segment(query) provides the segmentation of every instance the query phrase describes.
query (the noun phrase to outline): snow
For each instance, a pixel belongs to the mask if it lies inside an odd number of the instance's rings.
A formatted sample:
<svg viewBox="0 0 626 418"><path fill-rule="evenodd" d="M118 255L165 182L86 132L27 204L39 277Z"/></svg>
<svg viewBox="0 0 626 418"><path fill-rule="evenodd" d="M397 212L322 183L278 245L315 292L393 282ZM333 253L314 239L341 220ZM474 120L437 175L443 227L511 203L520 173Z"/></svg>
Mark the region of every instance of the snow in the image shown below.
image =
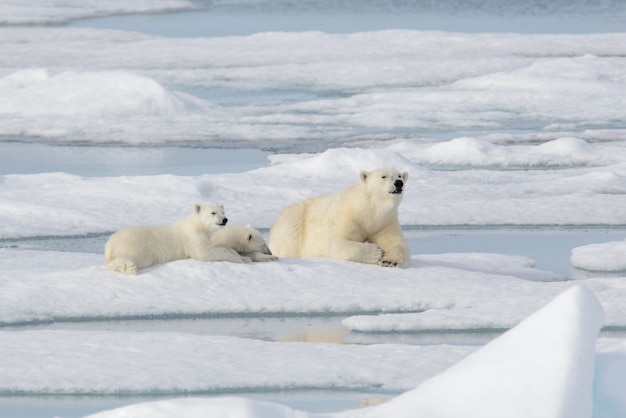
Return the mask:
<svg viewBox="0 0 626 418"><path fill-rule="evenodd" d="M359 171L390 166L410 173L399 217L405 231L453 228L623 229L626 188L626 149L622 99L625 95L626 33L569 34L471 33L390 29L362 32L281 31L186 38L117 30L69 27L63 23L96 16L197 9L199 3L175 0L48 2L3 2L0 20L0 142L19 142L24 154L33 150L58 156L56 145L88 147L119 164L107 173L41 169L44 165L28 159L29 174L3 169L0 179L0 396L156 396L162 400L105 413L100 416L314 416L285 406L236 397L208 399L217 395L310 391L355 391L394 399L384 405L326 415L335 417L402 416L410 411L426 416L531 416L607 418L626 415L626 344L616 331L626 328L624 241L606 242L572 248L571 265L585 277L582 286L555 273L536 268L535 261L524 256L474 252L412 255L412 267L399 270L325 259L295 260L240 265L183 260L149 268L133 279L105 269L101 246L112 231L133 224L168 224L189 213L195 203L221 202L233 224L250 224L266 233L283 206L313 195L338 191L357 181ZM246 335L244 331L188 332L169 323L167 331L120 325L134 321L224 320L314 318L335 321L341 344L290 341ZM243 172L199 170L200 175L173 174L171 164L158 162L172 145L193 154L193 147L272 149L269 162ZM158 168L146 176L132 168L148 157ZM392 337L423 338L417 345L387 343ZM218 10L240 7L240 2L215 2ZM596 338L602 323L610 338ZM488 337L510 330L483 348ZM0 152L0 166L8 159L22 160ZM204 397L163 400L190 394Z"/></svg>
<svg viewBox="0 0 626 418"><path fill-rule="evenodd" d="M0 308L0 323L5 325L18 323L142 317L169 317L198 315L255 314L312 315L327 314L386 312L420 312L426 309L444 309L454 307L478 307L497 297L512 299L505 302L513 306L512 300L520 300L519 311L514 311L520 320L531 309L544 302L569 284L563 281L551 282L551 286L537 286L533 279L543 279L547 273L525 266L516 266L517 257L495 256L521 274L526 280L482 266L480 260L467 257L465 262L453 268L449 263L459 256L441 256L427 264L421 262L421 256L413 261L413 268L405 270L387 270L373 266L330 260L282 260L271 263L237 264L231 263L204 263L192 260L183 260L143 270L139 276L131 280L126 276L108 271L104 265L102 254L27 250L6 248L0 250L2 293ZM616 295L624 291L617 284L611 289ZM381 287L387 290L380 294Z"/></svg>
<svg viewBox="0 0 626 418"><path fill-rule="evenodd" d="M620 272L626 270L626 242L622 241L614 241L603 243L586 245L572 249L571 256L571 260L572 266L579 269L597 272Z"/></svg>
<svg viewBox="0 0 626 418"><path fill-rule="evenodd" d="M370 391L377 393L394 393L409 389L443 370L475 349L475 347L447 345L417 346L388 344L374 345L348 345L295 342L272 342L232 337L193 335L174 332L132 332L45 330L46 331L1 332L0 349L7 354L0 362L0 392L4 395L96 395L153 396L161 394L172 395L294 390L336 389ZM19 366L31 362L42 366L27 372Z"/></svg>
<svg viewBox="0 0 626 418"><path fill-rule="evenodd" d="M467 132L491 141L496 133L498 141L569 138L573 137L623 139L626 132L621 124L621 98L625 93L624 75L625 33L572 35L498 34L468 34L398 30L336 34L317 32L278 32L211 38L167 38L123 31L63 28L0 28L0 93L5 99L0 110L0 136L18 136L42 142L67 143L193 144L207 146L241 145L271 148L319 150L378 139L448 137L453 132ZM132 92L139 92L140 106L127 102ZM71 117L74 109L79 109L80 118ZM42 116L33 120L32 111ZM29 103L35 93L39 100ZM33 77L33 72L46 75Z"/></svg>
<svg viewBox="0 0 626 418"><path fill-rule="evenodd" d="M117 14L140 13L150 13L181 10L188 10L196 8L193 3L185 0L112 0L104 2L90 0L86 1L80 0L67 0L51 3L45 0L36 0L26 3L19 0L4 0L2 6L0 18L0 24L20 25L29 24L43 24L60 23L82 18Z"/></svg>
<svg viewBox="0 0 626 418"><path fill-rule="evenodd" d="M0 227L0 238L108 233L125 226L136 224L167 224L189 213L194 203L212 202L224 204L229 218L236 224L250 224L257 228L269 228L282 208L286 205L313 195L338 191L358 181L359 170L390 166L410 173L406 195L400 208L400 220L403 225L441 226L448 225L626 225L626 212L612 209L621 205L626 187L626 165L612 160L625 157L626 148L618 144L587 143L590 152L570 155L571 166L562 169L508 170L449 170L429 169L420 164L419 145L412 146L412 154L405 143L402 150L396 148L397 144L370 149L337 148L311 156L286 157L275 165L234 175L230 173L193 176L160 175L154 176L87 177L61 173L49 173L0 176L0 215L5 221ZM549 143L542 145L521 145L515 158L536 152L536 148L546 145L561 146ZM579 167L573 162L580 158L591 158L594 164ZM446 149L465 147L450 140ZM489 210L485 210L485 199L489 200ZM138 190L142 190L140 199L135 198ZM595 150L602 156L593 157ZM119 158L125 158L122 148ZM451 155L442 151L440 156Z"/></svg>
<svg viewBox="0 0 626 418"><path fill-rule="evenodd" d="M498 417L504 410L510 417L591 417L595 345L598 333L603 323L602 308L592 292L578 285L564 292L542 309L527 318L515 328L506 333L441 374L387 404L351 416L375 417L394 416L399 417L421 415L433 417Z"/></svg>
<svg viewBox="0 0 626 418"><path fill-rule="evenodd" d="M499 417L504 412L511 417L588 417L592 415L596 340L603 321L602 308L591 291L581 286L574 286L561 294L546 306L526 319L516 327L436 376L398 397L380 406L326 415L337 417L399 417L421 415L432 417ZM262 417L269 413L273 416L316 416L296 411L291 411L279 405L229 398L208 401L192 400L171 401L143 404L97 414L92 417L107 418L134 416L215 416ZM624 381L616 373L607 379L610 390L620 390L613 383ZM606 409L616 408L619 413L621 405L607 404ZM605 354L604 361L610 356Z"/></svg>

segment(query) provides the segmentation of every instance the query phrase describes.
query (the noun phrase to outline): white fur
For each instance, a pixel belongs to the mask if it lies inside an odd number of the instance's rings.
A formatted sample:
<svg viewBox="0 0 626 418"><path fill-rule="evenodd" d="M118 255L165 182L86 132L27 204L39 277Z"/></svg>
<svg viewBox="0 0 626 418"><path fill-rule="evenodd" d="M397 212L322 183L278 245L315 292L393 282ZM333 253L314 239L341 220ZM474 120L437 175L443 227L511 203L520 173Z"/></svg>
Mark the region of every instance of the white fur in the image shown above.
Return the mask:
<svg viewBox="0 0 626 418"><path fill-rule="evenodd" d="M320 257L328 257L384 266L393 266L408 267L410 263L410 250L402 234L398 218L398 207L402 199L404 183L408 180L408 174L389 169L378 169L371 172L361 172L361 181L340 193L321 195L286 207L280 214L271 229L269 239L269 246L273 254L279 257L305 258ZM402 187L399 193L395 181L402 182Z"/></svg>
<svg viewBox="0 0 626 418"><path fill-rule="evenodd" d="M175 260L191 258L203 261L221 261L244 262L241 256L235 255L223 248L216 248L211 242L211 235L228 222L222 205L207 204L205 205L195 205L193 213L168 226L134 226L123 229L113 234L106 243L105 250L105 259L110 268L119 272L129 274L137 274L139 269Z"/></svg>
<svg viewBox="0 0 626 418"><path fill-rule="evenodd" d="M226 226L214 232L211 238L212 244L218 247L222 247L233 250L240 255L248 258L252 261L272 261L277 260L277 257L273 256L268 247L261 233L249 225L245 227L236 225L226 225Z"/></svg>

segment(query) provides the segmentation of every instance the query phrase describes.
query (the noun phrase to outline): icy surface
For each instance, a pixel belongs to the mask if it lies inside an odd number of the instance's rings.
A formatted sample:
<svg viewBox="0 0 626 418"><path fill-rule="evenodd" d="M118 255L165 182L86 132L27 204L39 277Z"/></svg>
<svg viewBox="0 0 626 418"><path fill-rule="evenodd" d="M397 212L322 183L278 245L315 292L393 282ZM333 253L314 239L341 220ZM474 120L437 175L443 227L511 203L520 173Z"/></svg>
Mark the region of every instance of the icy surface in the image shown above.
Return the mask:
<svg viewBox="0 0 626 418"><path fill-rule="evenodd" d="M417 414L432 417L500 417L504 412L507 416L518 417L582 418L591 416L593 409L592 403L596 338L603 321L603 311L593 293L579 285L567 290L546 306L526 319L519 325L442 373L423 383L416 388L380 406L328 415L338 417L411 417ZM185 400L138 405L97 415L98 417L145 416L174 416L179 413L188 416L220 416L260 417L270 411L277 416L312 416L307 414L285 410L281 406L230 398L211 401ZM603 406L618 412L622 406L608 403ZM611 383L622 381L614 375L605 379ZM607 361L609 356L605 354L603 361Z"/></svg>
<svg viewBox="0 0 626 418"><path fill-rule="evenodd" d="M413 261L414 268L401 270L330 260L282 260L270 263L239 264L229 263L205 263L192 260L183 260L143 270L135 279L105 269L103 255L65 252L1 249L0 256L2 291L0 295L0 323L4 324L60 320L123 318L128 317L168 317L201 315L248 314L312 314L361 313L393 311L416 312L431 309L480 307L498 295L502 302L509 305L518 320L570 284L566 282L554 282L549 285L532 279L543 279L547 273L517 264L517 258L493 255L523 274L524 280L487 268L470 256L462 263L452 268L448 263L459 256L440 256L436 262L422 264L419 257ZM623 291L616 285L611 290L619 294ZM502 328L502 324L497 322L495 328Z"/></svg>
<svg viewBox="0 0 626 418"><path fill-rule="evenodd" d="M594 387L595 398L594 407L594 417L608 418L621 416L626 414L626 382L624 376L626 376L626 343L622 340L600 339L598 346L598 351L596 357L596 375Z"/></svg>
<svg viewBox="0 0 626 418"><path fill-rule="evenodd" d="M445 369L475 349L470 346L452 346L448 345L418 346L385 344L368 346L353 345L270 342L230 337L202 336L179 333L156 332L64 331L47 331L1 332L0 349L6 354L0 362L0 395L141 395L210 394L264 391L324 389L372 391L394 393L407 390ZM20 366L28 363L38 364L42 366L27 372Z"/></svg>
<svg viewBox="0 0 626 418"><path fill-rule="evenodd" d="M36 0L25 2L18 0L4 0L2 6L0 17L0 24L18 25L31 24L42 24L59 23L81 18L119 14L138 13L149 13L182 10L188 10L196 8L192 2L185 0L110 0L105 1L89 0L66 0L58 2L52 2L45 0Z"/></svg>
<svg viewBox="0 0 626 418"><path fill-rule="evenodd" d="M611 330L626 328L626 283L622 242L575 248L571 260L576 269L613 271L611 279L591 271L582 289L555 273L540 270L526 257L486 253L413 254L411 269L398 270L323 259L240 265L185 260L149 268L133 279L106 270L100 244L113 231L132 224L166 224L188 214L194 203L222 202L232 222L268 230L283 206L316 194L338 191L357 181L359 170L390 166L411 173L399 217L404 228L494 228L500 226L622 229L625 224L626 156L624 117L626 35L620 25L624 6L610 0L589 10L583 2L441 2L420 6L421 20L433 22L433 13L474 9L478 24L507 17L514 28L538 28L535 18L572 16L576 33L616 27L622 32L577 34L471 33L393 29L359 32L349 25L356 7L384 22L380 7L404 14L410 3L253 1L58 1L4 2L0 14L0 141L18 141L27 154L31 142L52 146L60 144L87 147L120 164L118 172L74 174L63 168L50 171L33 159L14 158L26 171L4 170L0 182L0 394L207 395L306 389L406 394L383 406L345 414L401 417L408 408L429 411L473 410L482 418L514 412L528 416L590 416L592 397L594 418L626 416L625 348L623 338L601 339L597 348L594 386L592 391L593 347L602 316L591 291L605 310L605 325ZM90 17L199 8L221 13L290 11L297 26L309 11L336 10L333 19L345 19L340 31L277 31L242 35L249 16L237 21L227 36L179 38L108 29L70 28L62 23ZM296 318L300 315L343 320L342 342L377 341L371 346L300 343L128 328L127 332L102 330L96 321L238 318ZM269 165L250 171L187 175L167 166L146 175L129 169L138 158L159 159L166 147L248 147L276 150ZM233 398L215 400L185 399L136 406L104 416L206 416L208 411L241 417L310 415L283 406ZM479 346L445 345L438 338L479 333L489 335L513 328L508 334L444 372ZM390 336L435 336L435 345L377 344ZM90 238L88 249L74 242ZM450 15L446 24L461 28Z"/></svg>
<svg viewBox="0 0 626 418"><path fill-rule="evenodd" d="M626 189L626 164L613 161L625 157L626 148L619 143L584 143L592 151L569 154L570 168L543 170L432 170L412 161L414 157L403 144L404 150L397 150L394 145L376 149L332 149L320 154L287 156L273 166L238 174L210 174L198 176L177 176L171 175L108 177L84 177L62 173L0 176L0 216L4 221L0 226L0 239L40 236L106 233L134 224L168 224L190 213L193 204L211 201L225 205L227 216L238 224L250 224L257 228L269 228L282 208L286 205L313 195L338 191L358 181L358 171L390 166L410 173L406 194L400 208L401 225L443 226L448 225L626 225L626 212L614 209L622 206ZM552 143L542 145L525 145L513 159ZM573 161L579 158L594 158L591 166L576 167ZM411 146L418 160L420 145ZM604 156L592 157L595 150ZM119 158L125 158L122 148ZM135 198L141 189L141 199ZM454 147L454 140L446 145Z"/></svg>
<svg viewBox="0 0 626 418"><path fill-rule="evenodd" d="M284 149L322 149L332 146L398 138L420 139L466 131L493 141L561 139L570 137L624 139L620 98L626 93L623 75L626 34L546 35L520 34L466 34L396 30L341 34L316 32L260 33L248 36L177 39L110 30L0 28L0 93L4 99L0 108L0 136L50 142L158 144L201 144L205 146L249 146ZM489 149L487 142L466 142L459 144L471 156L471 164L498 164L506 158L507 150ZM536 149L541 164L554 152L562 156L563 146L580 152L583 144L567 142L555 149ZM457 163L453 154L444 160L434 148L434 163ZM512 161L525 167L528 157ZM135 91L138 100L128 100ZM561 164L558 158L548 164Z"/></svg>
<svg viewBox="0 0 626 418"><path fill-rule="evenodd" d="M600 272L621 272L626 271L626 242L622 241L613 241L604 243L587 245L572 249L571 258L572 266L584 270Z"/></svg>

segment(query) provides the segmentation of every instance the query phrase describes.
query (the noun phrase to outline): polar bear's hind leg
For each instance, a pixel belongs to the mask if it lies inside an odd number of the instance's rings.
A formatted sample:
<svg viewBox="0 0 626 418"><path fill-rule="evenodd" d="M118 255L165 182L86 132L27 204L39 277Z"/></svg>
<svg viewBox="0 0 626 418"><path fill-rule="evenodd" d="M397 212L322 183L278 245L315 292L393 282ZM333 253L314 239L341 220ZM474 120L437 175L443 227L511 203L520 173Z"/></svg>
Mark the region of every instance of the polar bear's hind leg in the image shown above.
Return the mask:
<svg viewBox="0 0 626 418"><path fill-rule="evenodd" d="M119 257L116 257L108 261L108 264L111 269L119 272L125 274L133 275L137 275L138 271L136 264L131 260Z"/></svg>

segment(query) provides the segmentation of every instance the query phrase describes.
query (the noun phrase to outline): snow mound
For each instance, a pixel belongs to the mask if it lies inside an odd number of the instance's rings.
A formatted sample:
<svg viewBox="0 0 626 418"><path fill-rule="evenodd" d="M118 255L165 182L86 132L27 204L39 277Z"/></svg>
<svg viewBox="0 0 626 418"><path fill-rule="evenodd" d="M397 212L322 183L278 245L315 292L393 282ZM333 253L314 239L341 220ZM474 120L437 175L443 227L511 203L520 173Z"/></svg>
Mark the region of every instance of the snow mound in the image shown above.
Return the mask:
<svg viewBox="0 0 626 418"><path fill-rule="evenodd" d="M165 116L180 113L188 113L200 109L201 101L191 96L169 91L152 79L126 71L118 71L78 72L68 71L55 74L45 69L30 69L16 72L0 79L0 92L5 99L0 106L0 114L19 115L26 117L74 117L78 118L93 117L118 117L126 115ZM53 103L61 104L54 107Z"/></svg>
<svg viewBox="0 0 626 418"><path fill-rule="evenodd" d="M526 319L516 327L501 336L446 371L388 403L365 411L355 411L344 416L369 418L393 416L397 418L419 416L452 418L457 417L530 417L563 418L590 417L592 413L595 343L604 319L603 309L592 292L581 286L574 286L564 292L543 308Z"/></svg>
<svg viewBox="0 0 626 418"><path fill-rule="evenodd" d="M99 132L103 128L120 122L138 127L163 120L170 122L183 122L192 118L213 113L217 107L207 102L184 93L169 90L150 78L127 71L114 70L77 72L69 71L54 73L46 69L29 69L15 72L0 79L0 96L4 97L0 105L0 116L3 120L6 134L59 137ZM26 122L36 120L36 124Z"/></svg>
<svg viewBox="0 0 626 418"><path fill-rule="evenodd" d="M573 267L582 270L602 272L617 272L626 271L626 241L615 241L606 243L592 244L583 246L572 249L570 260Z"/></svg>
<svg viewBox="0 0 626 418"><path fill-rule="evenodd" d="M335 179L339 176L353 178L354 182L358 181L358 173L363 170L369 171L383 167L390 167L400 171L407 171L414 172L420 169L401 154L388 149L364 149L334 148L315 155L288 155L282 154L268 156L273 166L257 170L264 173L270 173L278 170L288 172L290 177L304 178L308 179L313 178Z"/></svg>
<svg viewBox="0 0 626 418"><path fill-rule="evenodd" d="M510 417L567 418L590 417L593 409L593 391L595 348L596 340L604 318L603 310L593 293L582 286L574 286L564 292L542 309L530 316L519 325L460 362L414 389L385 404L365 409L354 410L325 416L340 418L414 417L419 416L432 417ZM186 399L136 405L94 415L90 418L147 417L166 417L185 416L189 418L209 416L216 418L222 417L255 418L268 416L277 417L314 417L314 415L288 409L278 405L235 398L223 398L210 400Z"/></svg>
<svg viewBox="0 0 626 418"><path fill-rule="evenodd" d="M594 163L599 156L597 148L583 139L568 137L560 138L537 145L498 145L483 139L468 137L461 137L432 145L415 155L414 159L428 165L436 166L469 167L499 167L512 169L525 168L552 168L589 165Z"/></svg>

